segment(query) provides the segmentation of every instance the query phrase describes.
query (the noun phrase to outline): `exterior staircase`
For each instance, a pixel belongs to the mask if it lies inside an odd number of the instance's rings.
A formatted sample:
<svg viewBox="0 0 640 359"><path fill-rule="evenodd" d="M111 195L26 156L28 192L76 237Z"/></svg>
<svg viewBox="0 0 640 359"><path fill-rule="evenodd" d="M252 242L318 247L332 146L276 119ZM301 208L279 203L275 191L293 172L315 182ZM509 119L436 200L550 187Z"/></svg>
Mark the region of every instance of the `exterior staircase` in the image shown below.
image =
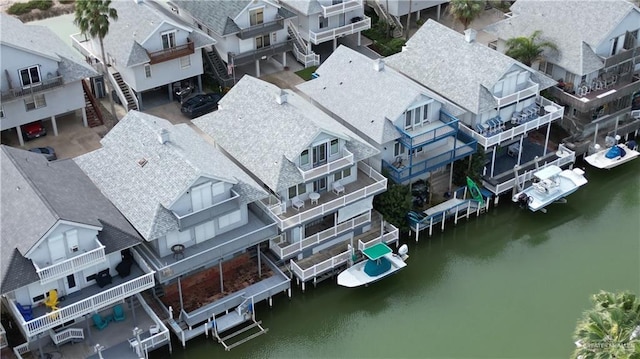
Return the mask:
<svg viewBox="0 0 640 359"><path fill-rule="evenodd" d="M227 66L218 53L214 46L211 51L203 51L204 62L205 66L205 71L209 73L221 86L226 87L232 87L234 84L234 79L228 74L228 70Z"/></svg>
<svg viewBox="0 0 640 359"><path fill-rule="evenodd" d="M392 29L392 37L397 38L402 37L404 33L404 28L399 18L390 14L385 7L381 4L380 0L366 0L367 5L372 8L379 18L382 19L390 25Z"/></svg>
<svg viewBox="0 0 640 359"><path fill-rule="evenodd" d="M85 104L85 111L87 119L87 123L89 127L96 127L104 124L102 114L98 102L93 95L89 86L86 80L82 80L82 85L84 94Z"/></svg>
<svg viewBox="0 0 640 359"><path fill-rule="evenodd" d="M293 50L296 60L302 64L306 67L314 66L318 66L320 63L320 59L319 55L310 50L303 38L299 35L298 31L294 28L290 21L287 25L287 29L289 37L294 40L293 43Z"/></svg>
<svg viewBox="0 0 640 359"><path fill-rule="evenodd" d="M120 72L114 72L112 75L121 91L124 96L127 103L127 111L132 110L138 110L138 106L134 100L131 92L119 73ZM109 96L112 94L108 94Z"/></svg>

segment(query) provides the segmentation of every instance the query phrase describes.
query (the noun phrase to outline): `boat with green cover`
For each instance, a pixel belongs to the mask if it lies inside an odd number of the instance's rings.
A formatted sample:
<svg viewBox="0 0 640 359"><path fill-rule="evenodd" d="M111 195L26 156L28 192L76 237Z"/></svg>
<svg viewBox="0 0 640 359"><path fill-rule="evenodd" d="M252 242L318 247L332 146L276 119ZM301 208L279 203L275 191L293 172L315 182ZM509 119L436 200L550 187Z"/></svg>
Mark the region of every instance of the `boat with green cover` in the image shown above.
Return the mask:
<svg viewBox="0 0 640 359"><path fill-rule="evenodd" d="M408 257L408 248L405 244L400 247L397 254L393 253L390 247L383 243L378 243L362 251L367 259L357 263L349 268L345 270L338 275L338 284L347 287L356 287L372 283L390 275L407 266L405 261Z"/></svg>

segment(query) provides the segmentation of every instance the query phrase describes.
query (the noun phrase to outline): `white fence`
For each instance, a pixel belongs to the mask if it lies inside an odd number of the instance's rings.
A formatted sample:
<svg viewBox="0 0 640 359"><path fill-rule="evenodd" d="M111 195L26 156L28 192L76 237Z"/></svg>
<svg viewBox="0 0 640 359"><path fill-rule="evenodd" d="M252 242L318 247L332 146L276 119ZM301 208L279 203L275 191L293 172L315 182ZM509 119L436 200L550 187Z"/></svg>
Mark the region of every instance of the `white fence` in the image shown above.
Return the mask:
<svg viewBox="0 0 640 359"><path fill-rule="evenodd" d="M308 170L299 169L304 181L306 182L319 177L325 176L340 169L354 164L354 155L349 150L344 149L345 156L339 159L332 161L320 166L312 168Z"/></svg>
<svg viewBox="0 0 640 359"><path fill-rule="evenodd" d="M310 268L304 270L297 265L292 259L291 263L291 269L294 274L304 282L315 278L322 274L327 272L346 263L349 259L351 255L351 250L347 250L339 254L315 265Z"/></svg>
<svg viewBox="0 0 640 359"><path fill-rule="evenodd" d="M327 6L321 5L323 12L323 17L328 18L332 16L337 15L362 8L362 4L361 1L349 0L338 4L332 5Z"/></svg>
<svg viewBox="0 0 640 359"><path fill-rule="evenodd" d="M316 45L326 41L332 40L341 36L350 35L360 31L366 30L371 28L371 19L365 16L363 20L343 26L337 28L331 29L324 31L320 31L316 32L310 31L309 36L311 42Z"/></svg>
<svg viewBox="0 0 640 359"><path fill-rule="evenodd" d="M45 284L58 279L80 271L86 268L102 263L106 260L104 246L98 242L99 247L75 257L66 260L44 268L39 268L35 262L36 271L40 278L40 283Z"/></svg>
<svg viewBox="0 0 640 359"><path fill-rule="evenodd" d="M83 329L77 328L69 328L56 333L53 329L49 330L50 337L55 345L59 345L71 340L84 340L84 333Z"/></svg>

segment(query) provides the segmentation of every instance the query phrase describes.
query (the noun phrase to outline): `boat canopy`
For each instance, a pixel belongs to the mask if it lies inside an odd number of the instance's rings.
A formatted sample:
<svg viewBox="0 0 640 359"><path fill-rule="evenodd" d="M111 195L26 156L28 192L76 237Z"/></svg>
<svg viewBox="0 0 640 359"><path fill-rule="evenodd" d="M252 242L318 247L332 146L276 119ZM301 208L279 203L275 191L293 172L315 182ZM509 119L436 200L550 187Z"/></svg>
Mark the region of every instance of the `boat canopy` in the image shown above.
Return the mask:
<svg viewBox="0 0 640 359"><path fill-rule="evenodd" d="M363 250L364 255L371 260L376 260L382 257L387 254L392 252L391 248L389 248L386 244L382 243L379 243L369 248Z"/></svg>
<svg viewBox="0 0 640 359"><path fill-rule="evenodd" d="M534 173L534 176L542 180L548 179L561 173L562 169L559 167L554 165L550 165L550 166L544 168L539 171Z"/></svg>

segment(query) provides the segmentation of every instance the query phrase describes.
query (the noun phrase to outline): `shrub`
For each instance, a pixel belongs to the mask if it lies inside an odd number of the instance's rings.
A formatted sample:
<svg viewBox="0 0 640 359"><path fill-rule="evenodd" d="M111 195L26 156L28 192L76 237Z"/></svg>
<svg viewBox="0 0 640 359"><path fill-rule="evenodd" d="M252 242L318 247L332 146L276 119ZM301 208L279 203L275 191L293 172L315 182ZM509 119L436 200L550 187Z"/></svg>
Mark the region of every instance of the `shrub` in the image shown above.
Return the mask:
<svg viewBox="0 0 640 359"><path fill-rule="evenodd" d="M7 9L7 13L11 15L20 15L25 14L31 11L32 9L30 3L15 3Z"/></svg>
<svg viewBox="0 0 640 359"><path fill-rule="evenodd" d="M32 4L32 8L35 8L43 11L47 10L53 6L53 0L33 0L28 3Z"/></svg>
<svg viewBox="0 0 640 359"><path fill-rule="evenodd" d="M59 0L59 3L64 5L69 4L71 4L75 2L75 0Z"/></svg>

